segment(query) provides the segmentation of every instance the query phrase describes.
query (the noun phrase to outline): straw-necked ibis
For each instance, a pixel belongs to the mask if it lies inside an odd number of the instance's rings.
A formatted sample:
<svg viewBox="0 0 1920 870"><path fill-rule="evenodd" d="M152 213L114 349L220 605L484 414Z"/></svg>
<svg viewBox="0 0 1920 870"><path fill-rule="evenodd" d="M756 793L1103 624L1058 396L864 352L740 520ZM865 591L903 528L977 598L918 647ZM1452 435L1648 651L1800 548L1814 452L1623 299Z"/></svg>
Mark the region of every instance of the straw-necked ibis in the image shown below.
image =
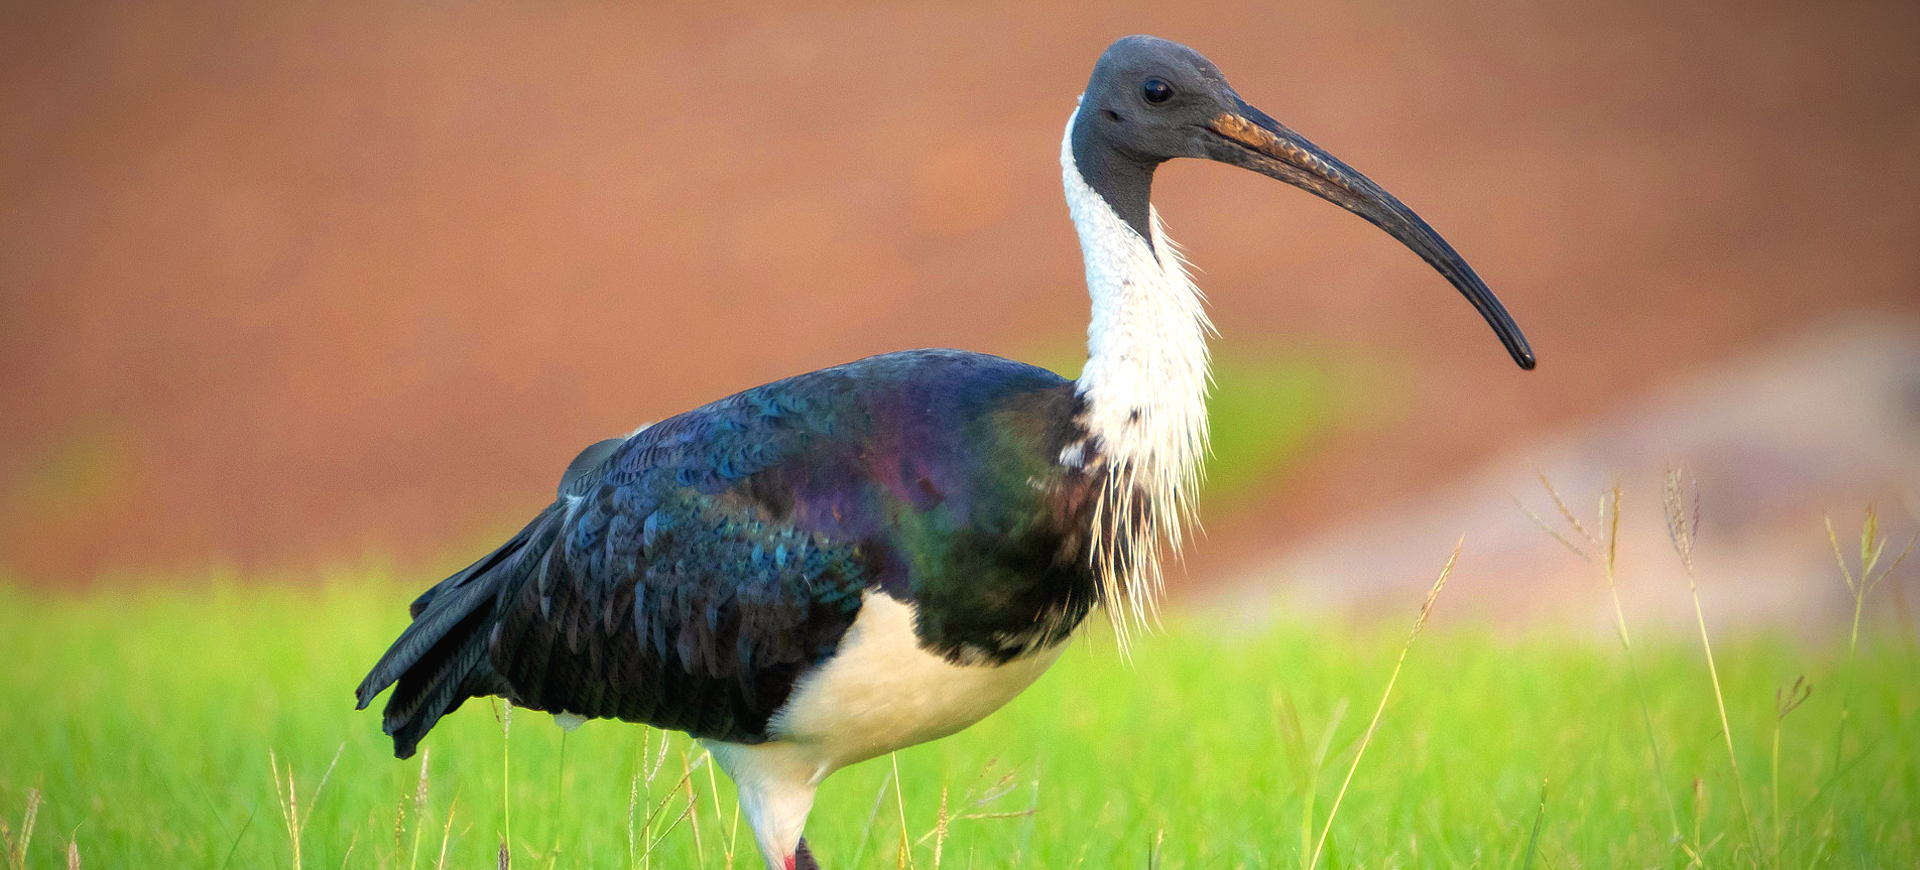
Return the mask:
<svg viewBox="0 0 1920 870"><path fill-rule="evenodd" d="M1092 608L1104 606L1123 632L1158 600L1161 556L1178 548L1207 440L1208 322L1198 293L1148 198L1156 166L1173 158L1201 158L1240 166L1307 190L1368 220L1417 253L1471 301L1523 369L1535 361L1515 322L1462 258L1416 214L1368 179L1243 100L1208 59L1178 43L1139 35L1118 40L1099 58L1060 149L1066 198L1082 246L1092 311L1086 367L1077 380L995 356L949 349L885 354L763 385L588 448L566 469L556 500L499 549L428 590L411 605L412 621L356 691L361 708L392 684L382 725L404 758L441 717L470 697L492 695L568 718L613 718L686 732L702 741L733 781L770 869L816 866L801 835L819 783L838 768L962 730L1005 704L1045 671Z"/></svg>

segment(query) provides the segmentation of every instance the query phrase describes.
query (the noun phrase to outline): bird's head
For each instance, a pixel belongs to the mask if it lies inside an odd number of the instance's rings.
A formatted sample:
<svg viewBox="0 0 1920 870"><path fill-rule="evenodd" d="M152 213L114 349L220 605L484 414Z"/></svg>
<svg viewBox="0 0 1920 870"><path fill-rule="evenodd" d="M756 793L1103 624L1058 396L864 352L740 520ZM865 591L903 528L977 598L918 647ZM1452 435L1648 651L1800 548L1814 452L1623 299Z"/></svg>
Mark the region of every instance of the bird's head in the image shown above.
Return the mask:
<svg viewBox="0 0 1920 870"><path fill-rule="evenodd" d="M1531 370L1536 361L1525 339L1505 308L1457 252L1415 212L1358 172L1240 98L1213 63L1187 46L1150 36L1128 36L1111 45L1097 62L1073 124L1071 148L1075 164L1084 179L1142 238L1148 238L1148 200L1153 169L1173 158L1202 158L1246 168L1303 189L1359 215L1413 250L1457 288L1491 325L1517 364Z"/></svg>

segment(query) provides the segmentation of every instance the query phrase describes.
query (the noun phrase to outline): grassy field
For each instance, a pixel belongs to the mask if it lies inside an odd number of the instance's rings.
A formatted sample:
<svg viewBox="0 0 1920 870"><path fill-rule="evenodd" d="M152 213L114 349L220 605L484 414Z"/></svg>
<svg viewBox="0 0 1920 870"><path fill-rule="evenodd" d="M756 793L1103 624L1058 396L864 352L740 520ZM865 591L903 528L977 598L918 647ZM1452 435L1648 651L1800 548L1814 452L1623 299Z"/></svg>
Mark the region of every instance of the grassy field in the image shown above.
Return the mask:
<svg viewBox="0 0 1920 870"><path fill-rule="evenodd" d="M226 867L493 867L507 838L513 867L757 868L750 837L736 825L730 788L682 737L615 723L592 723L566 736L546 715L520 710L503 729L498 709L476 701L443 722L427 742L429 759L393 760L374 713L352 711L351 688L402 622L403 585L366 578L312 589L217 587L78 597L0 589L0 804L9 861L31 867ZM1920 857L1920 685L1911 638L1865 635L1850 666L1846 646L1809 648L1776 638L1722 639L1714 651L1739 772L1735 778L1699 638L1664 638L1635 648L1647 717L1620 647L1447 630L1418 639L1333 821L1320 867L1576 867L1913 866ZM1226 636L1192 614L1140 643L1129 667L1100 630L1081 640L1040 683L1004 711L960 736L843 771L822 789L809 835L828 867L1304 867L1402 650L1406 626L1355 631L1282 623L1256 634ZM1812 697L1782 718L1776 704L1802 674Z"/></svg>

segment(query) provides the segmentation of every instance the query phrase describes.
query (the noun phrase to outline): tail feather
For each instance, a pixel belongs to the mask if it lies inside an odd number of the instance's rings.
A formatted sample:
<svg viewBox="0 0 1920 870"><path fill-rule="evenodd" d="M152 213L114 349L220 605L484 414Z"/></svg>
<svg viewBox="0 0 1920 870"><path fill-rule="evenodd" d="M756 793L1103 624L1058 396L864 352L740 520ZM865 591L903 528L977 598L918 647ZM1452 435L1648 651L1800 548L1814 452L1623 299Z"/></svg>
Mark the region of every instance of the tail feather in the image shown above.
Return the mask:
<svg viewBox="0 0 1920 870"><path fill-rule="evenodd" d="M483 683L489 682L484 675L474 674L475 668L486 668L486 633L478 627L490 623L493 609L490 605L470 613L416 664L400 676L383 715L383 730L394 738L395 757L406 758L413 754L418 743L442 716L458 708Z"/></svg>
<svg viewBox="0 0 1920 870"><path fill-rule="evenodd" d="M434 603L423 609L372 669L356 690L358 708L363 709L382 691L433 658L433 651L443 645L450 636L458 637L461 624L475 614L491 610L493 601L504 584L499 574L488 574L462 588L440 593L434 597Z"/></svg>
<svg viewBox="0 0 1920 870"><path fill-rule="evenodd" d="M396 757L409 758L420 740L442 716L458 708L468 696L500 692L503 688L487 661L488 639L496 624L498 603L520 585L558 535L557 511L550 509L494 552L438 584L419 597L410 608L414 620L369 672L356 690L357 708L364 709L387 687L394 686L383 715L383 730L393 737Z"/></svg>

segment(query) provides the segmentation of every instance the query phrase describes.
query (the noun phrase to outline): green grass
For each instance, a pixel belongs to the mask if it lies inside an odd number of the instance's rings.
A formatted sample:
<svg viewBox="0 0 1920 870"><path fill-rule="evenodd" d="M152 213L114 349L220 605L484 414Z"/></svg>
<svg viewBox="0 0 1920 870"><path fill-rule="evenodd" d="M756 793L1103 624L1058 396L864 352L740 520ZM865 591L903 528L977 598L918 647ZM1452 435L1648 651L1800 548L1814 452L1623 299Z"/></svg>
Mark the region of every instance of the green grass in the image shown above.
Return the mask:
<svg viewBox="0 0 1920 870"><path fill-rule="evenodd" d="M71 842L84 867L292 867L295 852L268 758L294 777L302 867L435 867L444 842L449 867L494 866L510 805L513 867L629 867L630 801L642 752L660 752L659 731L597 721L564 738L546 715L517 710L508 738L486 702L471 702L434 731L423 813L413 808L422 762L393 760L374 712L353 712L350 690L401 624L407 586L369 579L312 589L222 587L73 596L0 590L0 819L17 845L33 789L41 796L24 865L65 868ZM1698 637L1635 638L1639 672L1683 836L1677 841L1647 747L1647 729L1619 647L1550 638L1508 639L1451 628L1420 637L1340 807L1320 867L1685 867L1748 867L1777 866L1915 866L1920 814L1920 666L1906 638L1866 633L1850 666L1845 645L1808 647L1780 638L1717 638L1714 649L1743 782L1734 782ZM1405 622L1366 630L1289 624L1237 635L1194 613L1140 643L1128 667L1101 633L1079 640L1044 679L1005 710L957 737L897 754L900 794L889 790L894 765L884 758L835 774L823 788L808 832L828 868L899 867L903 816L913 867L1303 867L1420 605L1409 600ZM688 779L698 812L683 820L682 764L698 764L697 750L674 734L650 783L639 778L634 837L636 867L724 868L733 808L730 785L698 767ZM1814 690L1804 706L1777 720L1775 695L1804 673ZM732 867L758 868L743 825ZM1840 757L1833 755L1842 699L1850 706ZM1778 721L1778 793L1770 763Z"/></svg>

